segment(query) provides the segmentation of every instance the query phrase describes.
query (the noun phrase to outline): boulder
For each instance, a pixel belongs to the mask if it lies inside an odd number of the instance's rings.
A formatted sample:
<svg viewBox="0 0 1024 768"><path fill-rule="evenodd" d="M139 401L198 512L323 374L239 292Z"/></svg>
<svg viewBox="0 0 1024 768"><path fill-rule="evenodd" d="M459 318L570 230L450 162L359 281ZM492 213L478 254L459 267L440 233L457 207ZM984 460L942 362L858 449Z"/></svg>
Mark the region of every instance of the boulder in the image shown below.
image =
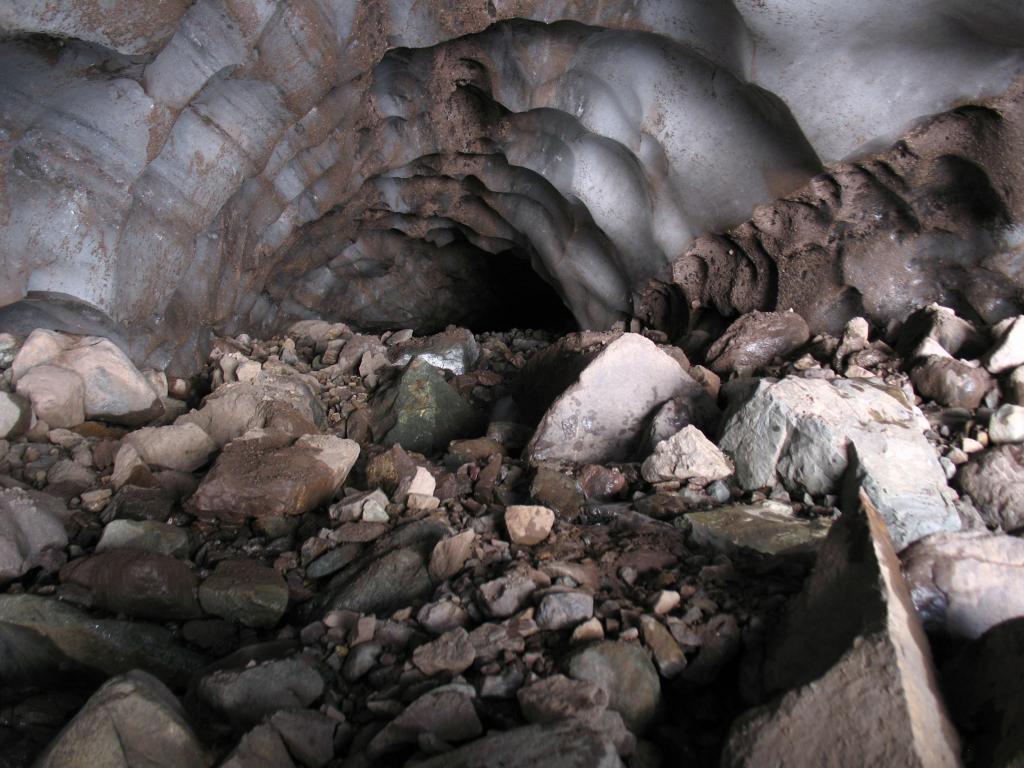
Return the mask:
<svg viewBox="0 0 1024 768"><path fill-rule="evenodd" d="M735 371L750 371L767 365L777 358L784 358L809 340L810 332L806 322L800 315L791 310L784 312L750 312L734 321L709 349L707 355L708 367L714 372L721 375Z"/></svg>
<svg viewBox="0 0 1024 768"><path fill-rule="evenodd" d="M971 498L983 519L988 525L1001 528L1007 532L1024 528L1024 444L1010 444L997 447L975 455L968 463L961 466L956 478L960 490Z"/></svg>
<svg viewBox="0 0 1024 768"><path fill-rule="evenodd" d="M0 490L0 584L18 578L30 570L42 564L44 553L48 548L62 550L68 543L63 521L68 512L63 503L54 497L35 492L13 488Z"/></svg>
<svg viewBox="0 0 1024 768"><path fill-rule="evenodd" d="M862 765L959 766L959 742L939 695L927 641L912 604L883 520L863 492L856 507L851 508L834 524L819 553L816 566L769 647L765 665L765 687L770 691L792 689L780 698L742 715L733 725L723 752L721 766L800 765Z"/></svg>
<svg viewBox="0 0 1024 768"><path fill-rule="evenodd" d="M136 549L114 549L75 560L61 570L61 581L88 589L95 606L111 612L160 621L185 620L202 615L195 593L199 579L187 564L181 560L170 556Z"/></svg>
<svg viewBox="0 0 1024 768"><path fill-rule="evenodd" d="M777 476L792 493L828 494L841 490L843 477L852 466L852 488L864 487L887 523L897 550L932 532L960 529L960 519L954 506L955 494L948 486L936 453L923 434L929 426L919 411L908 404L902 392L857 379L828 380L787 378L776 382L764 380L756 386L751 397L732 410L725 423L719 447L735 461L737 482L745 489L752 490L773 485Z"/></svg>
<svg viewBox="0 0 1024 768"><path fill-rule="evenodd" d="M31 402L33 411L37 418L55 428L71 428L77 426L85 421L85 395L84 384L80 376L73 371L54 365L44 364L30 369L17 381L17 392Z"/></svg>
<svg viewBox="0 0 1024 768"><path fill-rule="evenodd" d="M12 439L21 435L28 429L31 421L32 410L30 401L18 394L0 391L0 439Z"/></svg>
<svg viewBox="0 0 1024 768"><path fill-rule="evenodd" d="M248 519L300 515L332 500L341 488L360 451L356 442L327 435L308 435L298 439L293 445L282 446L274 439L267 441L258 436L233 442L225 448L190 500L189 505L199 517L237 524Z"/></svg>
<svg viewBox="0 0 1024 768"><path fill-rule="evenodd" d="M686 519L691 525L691 535L700 545L712 547L727 552L734 548L751 550L768 555L777 555L811 551L815 550L828 533L832 521L826 518L798 518L789 505L777 501L767 500L753 504L728 506L687 514Z"/></svg>
<svg viewBox="0 0 1024 768"><path fill-rule="evenodd" d="M976 532L967 532L934 534L915 543L901 553L904 574L915 606L926 628L955 637L977 638L996 624L1024 616L1024 595L1019 587L1024 576L1024 540L1015 537Z"/></svg>
<svg viewBox="0 0 1024 768"><path fill-rule="evenodd" d="M388 351L388 358L393 365L403 367L407 365L413 360L421 360L436 368L450 371L457 375L465 374L475 365L480 356L480 347L472 333L463 327L452 330L395 344Z"/></svg>
<svg viewBox="0 0 1024 768"><path fill-rule="evenodd" d="M180 703L160 681L143 671L136 670L110 680L92 695L84 706L54 740L35 764L39 768L78 768L82 766L107 766L119 768L192 768L205 764L204 750L189 725Z"/></svg>
<svg viewBox="0 0 1024 768"><path fill-rule="evenodd" d="M634 733L641 734L653 718L661 701L661 687L658 673L647 654L637 645L624 642L608 641L599 641L574 652L569 658L567 664L568 675L574 679L588 681L600 687L608 696L608 707L621 715L624 722Z"/></svg>
<svg viewBox="0 0 1024 768"><path fill-rule="evenodd" d="M218 446L201 427L192 423L181 424L159 427L149 427L134 431L125 436L122 445L131 445L141 460L151 467L191 472L205 465ZM115 462L115 474L117 469Z"/></svg>
<svg viewBox="0 0 1024 768"><path fill-rule="evenodd" d="M676 397L695 402L708 398L703 388L686 373L676 361L643 336L628 333L614 340L597 353L576 379L548 408L527 447L527 456L532 464L563 461L579 464L630 460L638 448L645 428L653 414L669 399Z"/></svg>
<svg viewBox="0 0 1024 768"><path fill-rule="evenodd" d="M278 623L287 609L289 597L288 587L283 577L276 571L254 560L223 560L217 564L215 571L199 587L199 601L204 611L222 618L251 627L271 627Z"/></svg>
<svg viewBox="0 0 1024 768"><path fill-rule="evenodd" d="M653 452L643 463L641 471L644 479L651 483L671 481L689 481L702 486L714 481L726 478L733 474L734 468L730 459L726 456L698 429L692 425L688 425L671 437L658 443Z"/></svg>

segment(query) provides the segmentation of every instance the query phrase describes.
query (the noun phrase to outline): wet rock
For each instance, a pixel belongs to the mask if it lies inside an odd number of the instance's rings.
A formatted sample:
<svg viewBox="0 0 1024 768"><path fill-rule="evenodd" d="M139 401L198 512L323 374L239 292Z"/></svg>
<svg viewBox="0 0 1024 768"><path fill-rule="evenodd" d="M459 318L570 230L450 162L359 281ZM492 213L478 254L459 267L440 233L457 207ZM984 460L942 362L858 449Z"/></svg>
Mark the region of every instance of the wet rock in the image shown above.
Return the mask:
<svg viewBox="0 0 1024 768"><path fill-rule="evenodd" d="M765 677L769 690L794 688L780 699L746 713L733 724L722 758L722 766L780 764L891 765L950 766L959 765L959 745L938 693L928 646L905 585L883 521L864 493L859 508L849 508L831 530L819 554L817 564L768 653Z"/></svg>
<svg viewBox="0 0 1024 768"><path fill-rule="evenodd" d="M32 413L31 402L21 395L0 391L0 439L11 439L19 436L29 429Z"/></svg>
<svg viewBox="0 0 1024 768"><path fill-rule="evenodd" d="M144 672L136 670L110 680L99 689L50 745L36 763L39 768L78 768L82 766L108 766L126 768L145 765L155 768L191 768L205 763L204 750L188 724L184 711L176 698L159 680Z"/></svg>
<svg viewBox="0 0 1024 768"><path fill-rule="evenodd" d="M201 408L177 418L175 424L193 423L202 428L221 448L254 428L281 432L295 439L304 434L315 433L325 422L324 410L318 398L318 388L315 381L303 376L283 376L261 372L253 381L231 383L219 387L205 399Z"/></svg>
<svg viewBox="0 0 1024 768"><path fill-rule="evenodd" d="M1024 442L1024 407L1010 404L1004 404L997 409L990 418L988 431L991 442L998 444L1019 443Z"/></svg>
<svg viewBox="0 0 1024 768"><path fill-rule="evenodd" d="M206 612L249 627L269 627L277 624L287 609L289 594L285 581L278 572L254 560L225 560L218 563L214 573L205 580L199 588L199 602Z"/></svg>
<svg viewBox="0 0 1024 768"><path fill-rule="evenodd" d="M420 360L436 368L450 371L458 376L464 374L476 365L481 353L480 347L472 333L466 329L461 328L396 344L389 349L388 358L393 365L404 367L414 360Z"/></svg>
<svg viewBox="0 0 1024 768"><path fill-rule="evenodd" d="M600 641L573 653L568 659L567 670L570 677L594 683L608 694L609 708L618 712L632 732L641 733L653 718L661 701L661 688L657 671L644 651L636 645L623 642Z"/></svg>
<svg viewBox="0 0 1024 768"><path fill-rule="evenodd" d="M677 363L649 340L636 334L625 334L605 346L579 375L575 382L558 397L544 415L527 448L527 454L531 463L566 461L579 464L629 460L637 448L644 429L652 413L666 401L676 396L694 400L708 397L701 387Z"/></svg>
<svg viewBox="0 0 1024 768"><path fill-rule="evenodd" d="M114 549L73 561L61 570L61 583L74 584L89 590L94 605L112 612L162 621L191 619L202 615L195 595L198 579L188 565L176 558L147 551L131 549Z"/></svg>
<svg viewBox="0 0 1024 768"><path fill-rule="evenodd" d="M576 720L568 720L546 725L531 725L503 732L496 732L462 747L422 762L417 768L490 768L498 764L504 768L622 768L614 743L600 730Z"/></svg>
<svg viewBox="0 0 1024 768"><path fill-rule="evenodd" d="M170 632L161 626L95 617L54 599L30 595L0 595L0 622L5 622L34 631L51 642L68 658L80 666L101 671L107 675L123 674L133 669L145 670L173 687L182 687L195 670L204 664L204 659L195 653L176 645Z"/></svg>
<svg viewBox="0 0 1024 768"><path fill-rule="evenodd" d="M199 517L237 524L249 518L277 517L303 514L331 500L342 486L359 453L358 445L353 441L326 435L308 435L300 438L291 446L266 448L260 439L243 439L232 443L226 447L189 502Z"/></svg>
<svg viewBox="0 0 1024 768"><path fill-rule="evenodd" d="M767 365L777 358L784 358L809 340L810 334L807 324L801 316L794 312L762 312L756 311L744 315L734 321L707 352L708 367L714 372L721 375L735 371L753 370Z"/></svg>
<svg viewBox="0 0 1024 768"><path fill-rule="evenodd" d="M279 710L308 707L323 694L324 682L320 675L307 664L296 658L264 661L241 669L226 669L209 672L197 681L195 690L198 700L237 727L249 727Z"/></svg>
<svg viewBox="0 0 1024 768"><path fill-rule="evenodd" d="M80 376L73 371L53 365L41 365L30 369L17 382L17 393L31 401L33 411L37 418L55 428L70 428L85 422L85 393L84 384Z"/></svg>
<svg viewBox="0 0 1024 768"><path fill-rule="evenodd" d="M406 744L415 744L420 736L428 736L448 744L457 744L480 736L483 732L483 727L478 717L473 702L476 693L471 687L463 685L449 685L428 692L415 700L374 738L368 748L369 755L382 755Z"/></svg>
<svg viewBox="0 0 1024 768"><path fill-rule="evenodd" d="M998 374L1011 370L1024 364L1024 315L1000 323L995 329L996 341L985 361L986 366L991 373Z"/></svg>
<svg viewBox="0 0 1024 768"><path fill-rule="evenodd" d="M911 545L901 555L905 577L916 608L926 628L932 631L941 631L955 637L977 638L993 626L1004 621L1024 616L1024 597L1018 587L1024 574L1024 540L1004 535L992 535L985 532L937 533Z"/></svg>
<svg viewBox="0 0 1024 768"><path fill-rule="evenodd" d="M84 386L84 409L86 418L134 426L142 425L162 415L163 407L158 396L146 378L117 346L107 339L93 336L76 337L40 329L32 332L12 365L15 381L19 380L33 367L39 365L52 365L77 373Z"/></svg>
<svg viewBox="0 0 1024 768"><path fill-rule="evenodd" d="M544 630L559 630L572 627L588 619L593 615L594 603L593 598L590 594L574 591L560 591L547 594L541 600L535 615L535 620L538 627Z"/></svg>
<svg viewBox="0 0 1024 768"><path fill-rule="evenodd" d="M197 425L190 423L176 425L145 428L131 432L124 439L123 444L134 448L140 459L151 467L191 472L205 465L211 456L217 449L216 443Z"/></svg>
<svg viewBox="0 0 1024 768"><path fill-rule="evenodd" d="M645 615L640 618L641 631L644 643L651 652L660 674L666 679L670 679L680 674L687 665L687 660L679 645L665 626L652 616Z"/></svg>
<svg viewBox="0 0 1024 768"><path fill-rule="evenodd" d="M442 582L458 573L472 555L476 536L474 532L470 530L438 541L431 553L429 564L429 575L435 582Z"/></svg>
<svg viewBox="0 0 1024 768"><path fill-rule="evenodd" d="M972 366L962 361L950 358L933 355L925 358L912 369L911 378L916 392L924 398L948 407L977 408L995 385L995 381L985 369L979 366Z"/></svg>
<svg viewBox="0 0 1024 768"><path fill-rule="evenodd" d="M652 455L645 460L642 466L642 475L650 484L675 480L682 481L690 481L702 485L731 476L734 470L731 460L726 456L693 425L685 427L670 438L657 444Z"/></svg>
<svg viewBox="0 0 1024 768"><path fill-rule="evenodd" d="M95 548L96 553L118 549L138 549L179 558L186 559L190 548L188 534L186 530L172 525L150 521L122 520L112 520L105 526L100 539Z"/></svg>
<svg viewBox="0 0 1024 768"><path fill-rule="evenodd" d="M374 428L374 435L381 434L379 442L386 445L399 444L405 449L430 455L442 452L453 439L472 436L473 432L482 427L480 415L444 378L438 369L420 359L411 363L388 392L384 393L374 407L379 415L379 425Z"/></svg>
<svg viewBox="0 0 1024 768"><path fill-rule="evenodd" d="M510 539L513 543L525 546L532 546L539 543L548 537L554 523L555 516L553 511L543 506L529 505L514 505L507 508L504 517L506 527Z"/></svg>
<svg viewBox="0 0 1024 768"><path fill-rule="evenodd" d="M12 488L0 490L0 584L17 578L43 563L46 551L51 549L62 550L68 542L62 518L67 514L66 507L58 499L35 492Z"/></svg>
<svg viewBox="0 0 1024 768"><path fill-rule="evenodd" d="M823 518L798 518L788 504L767 500L756 504L721 507L707 511L690 513L686 518L691 524L692 537L701 545L726 550L735 547L753 550L764 554L771 555L808 551L817 547L827 534L831 521Z"/></svg>
<svg viewBox="0 0 1024 768"><path fill-rule="evenodd" d="M728 417L718 445L735 461L737 481L747 491L773 485L777 474L790 493L828 494L839 490L853 453L855 479L865 486L885 520L898 550L920 537L942 530L959 530L960 521L938 457L923 434L928 425L919 412L908 406L899 391L881 388L861 380L835 380L787 378L775 383L762 381L751 396Z"/></svg>
<svg viewBox="0 0 1024 768"><path fill-rule="evenodd" d="M1024 528L1024 445L1004 445L981 453L972 458L970 462L962 466L957 476L957 482L962 492L969 495L986 523L1010 531Z"/></svg>
<svg viewBox="0 0 1024 768"><path fill-rule="evenodd" d="M573 718L592 722L596 721L607 708L609 699L607 691L595 683L585 680L575 680L560 674L555 674L523 687L517 693L517 698L524 717L531 723L545 724Z"/></svg>
<svg viewBox="0 0 1024 768"><path fill-rule="evenodd" d="M437 639L417 647L412 658L413 663L424 675L431 676L444 672L455 675L464 671L472 665L476 657L476 652L465 629L460 626L446 632Z"/></svg>

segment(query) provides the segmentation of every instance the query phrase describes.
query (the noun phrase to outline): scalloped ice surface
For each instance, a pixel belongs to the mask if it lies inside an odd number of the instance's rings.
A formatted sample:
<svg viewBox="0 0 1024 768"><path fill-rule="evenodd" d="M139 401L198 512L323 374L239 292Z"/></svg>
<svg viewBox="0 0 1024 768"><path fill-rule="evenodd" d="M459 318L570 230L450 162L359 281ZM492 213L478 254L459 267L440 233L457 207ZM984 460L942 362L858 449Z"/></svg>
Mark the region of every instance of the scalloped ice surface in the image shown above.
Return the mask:
<svg viewBox="0 0 1024 768"><path fill-rule="evenodd" d="M740 225L756 206L792 192L836 160L890 143L921 117L1004 94L1024 69L1024 6L1015 0L864 0L824 4L809 0L462 0L162 0L140 4L123 0L0 0L0 318L5 323L107 326L138 362L185 373L195 366L211 333L267 333L293 320L321 316L370 330L409 326L425 333L455 322L472 324L499 305L538 303L537 292L514 277L521 268L547 281L581 327L600 328L636 313L639 293L653 280L669 281L698 236ZM1010 206L996 224L1010 234L932 241L911 252L898 241L889 271L917 273L923 250L952 270L975 264L962 252L983 247L1019 266L1021 212ZM728 311L789 301L800 310L803 293L786 294L785 265L778 282L746 289L744 266L709 288L714 275L676 280L687 300ZM844 254L831 254L810 271L841 272L839 281L863 296L866 311L885 317L888 295L907 290L894 273L872 284L872 258L837 267ZM1008 119L993 152L1018 150L1024 125ZM849 226L876 215L870 203L853 202ZM1019 180L1014 164L1009 177L988 184L1008 196Z"/></svg>

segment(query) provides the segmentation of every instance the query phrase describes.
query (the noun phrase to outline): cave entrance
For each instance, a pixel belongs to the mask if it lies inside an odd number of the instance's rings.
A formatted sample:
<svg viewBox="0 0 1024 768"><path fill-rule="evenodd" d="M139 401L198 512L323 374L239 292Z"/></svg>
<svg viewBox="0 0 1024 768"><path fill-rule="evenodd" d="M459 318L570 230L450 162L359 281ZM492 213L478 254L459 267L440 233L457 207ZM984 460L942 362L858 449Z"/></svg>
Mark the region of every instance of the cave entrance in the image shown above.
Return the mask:
<svg viewBox="0 0 1024 768"><path fill-rule="evenodd" d="M560 334L578 330L578 325L575 318L555 289L532 268L529 258L518 250L510 250L501 253L484 255L487 260L488 284L494 287L493 293L494 299L487 308L477 312L467 325L474 333L507 331L513 328L543 330Z"/></svg>

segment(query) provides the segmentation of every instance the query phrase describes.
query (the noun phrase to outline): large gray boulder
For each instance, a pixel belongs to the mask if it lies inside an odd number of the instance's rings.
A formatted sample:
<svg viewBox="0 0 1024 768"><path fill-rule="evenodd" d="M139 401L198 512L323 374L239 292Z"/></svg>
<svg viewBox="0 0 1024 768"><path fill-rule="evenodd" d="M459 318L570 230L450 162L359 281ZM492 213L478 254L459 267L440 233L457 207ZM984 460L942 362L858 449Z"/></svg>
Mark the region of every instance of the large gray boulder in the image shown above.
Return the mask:
<svg viewBox="0 0 1024 768"><path fill-rule="evenodd" d="M960 519L954 506L955 494L948 486L936 453L923 434L929 425L918 410L909 404L901 391L860 380L843 379L832 382L818 379L786 378L779 381L762 380L751 397L734 410L725 422L719 446L735 460L737 482L747 491L772 485L778 477L791 492L817 495L838 492L852 460L854 487L863 487L886 522L897 551L927 534L960 528Z"/></svg>
<svg viewBox="0 0 1024 768"><path fill-rule="evenodd" d="M563 461L579 464L629 460L637 450L644 430L654 413L667 401L675 397L695 399L706 397L702 387L683 370L679 363L642 335L627 333L606 345L589 363L575 381L552 404L542 418L526 450L529 459L534 464Z"/></svg>
<svg viewBox="0 0 1024 768"><path fill-rule="evenodd" d="M136 670L110 680L99 689L50 745L36 764L36 768L79 768L83 766L102 766L106 768L192 768L206 764L203 749L188 723L180 703L160 681L145 672Z"/></svg>
<svg viewBox="0 0 1024 768"><path fill-rule="evenodd" d="M865 494L860 495L860 506L851 508L834 524L819 553L816 566L768 650L765 668L766 689L790 691L777 700L743 714L733 725L722 756L723 767L776 765L801 766L895 765L928 768L959 765L959 743L938 691L927 641L912 604L883 521Z"/></svg>

